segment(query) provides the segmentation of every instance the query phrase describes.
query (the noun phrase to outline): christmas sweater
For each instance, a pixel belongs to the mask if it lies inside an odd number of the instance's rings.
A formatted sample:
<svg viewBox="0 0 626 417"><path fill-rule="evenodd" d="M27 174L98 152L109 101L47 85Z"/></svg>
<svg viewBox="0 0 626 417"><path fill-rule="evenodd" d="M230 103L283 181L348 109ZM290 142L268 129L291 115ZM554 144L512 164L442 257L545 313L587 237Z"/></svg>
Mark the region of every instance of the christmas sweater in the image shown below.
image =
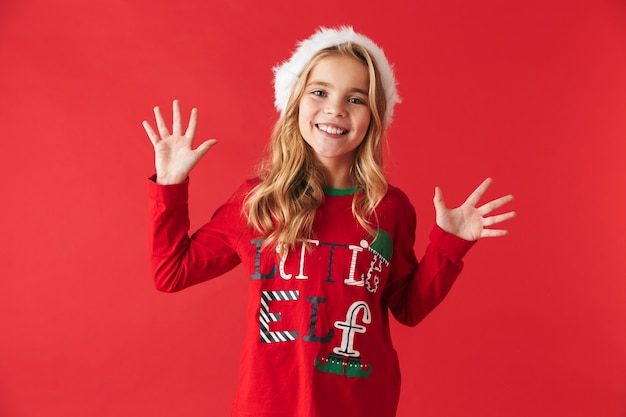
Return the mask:
<svg viewBox="0 0 626 417"><path fill-rule="evenodd" d="M401 323L414 327L443 300L463 267L462 258L473 244L448 233L435 226L430 235L430 243L419 263L414 252L416 218L414 209L407 196L399 189L390 185L372 220L376 227L375 233L367 233L354 218L351 209L354 190L326 190L325 200L317 210L314 225L314 234L305 247L289 252L263 245L263 240L248 226L242 208L245 196L259 180L251 180L244 183L214 214L209 222L189 237L188 183L163 186L149 180L152 267L156 288L162 291L174 292L221 275L240 264L244 267L243 275L248 282L248 300L246 316L246 335L240 358L240 374L238 388L232 411L233 417L335 417L358 416L391 417L395 415L400 392L400 371L397 354L393 346L389 326L390 313Z"/></svg>

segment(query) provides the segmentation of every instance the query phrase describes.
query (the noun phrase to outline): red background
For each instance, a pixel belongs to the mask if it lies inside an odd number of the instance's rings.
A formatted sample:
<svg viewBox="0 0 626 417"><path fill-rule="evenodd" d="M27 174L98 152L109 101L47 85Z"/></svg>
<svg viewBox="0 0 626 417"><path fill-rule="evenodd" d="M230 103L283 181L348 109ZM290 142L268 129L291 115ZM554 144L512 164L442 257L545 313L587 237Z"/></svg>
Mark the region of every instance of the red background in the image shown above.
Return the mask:
<svg viewBox="0 0 626 417"><path fill-rule="evenodd" d="M487 175L496 179L488 197L513 192L519 217L510 223L510 237L480 242L467 257L467 268L447 299L418 328L392 327L403 370L403 389L398 416L432 417L517 416L622 417L626 416L626 168L626 3L614 0L500 2L492 0L390 1L376 2L322 0L315 2L241 0L237 1L3 0L0 6L0 121L2 136L0 171L0 417L226 416L236 385L246 281L239 268L218 280L173 295L153 290L148 263L146 178L153 172L152 148L140 124L157 104L169 110L172 98L180 99L186 113L193 105L200 109L199 137L221 140L193 174L191 189L192 225L198 228L245 177L252 174L275 119L271 67L287 57L298 39L306 37L319 25L350 24L379 42L395 65L402 101L389 134L388 170L392 182L407 191L419 215L417 251L422 252L434 217L431 200L434 185L441 185L450 205L458 204Z"/></svg>

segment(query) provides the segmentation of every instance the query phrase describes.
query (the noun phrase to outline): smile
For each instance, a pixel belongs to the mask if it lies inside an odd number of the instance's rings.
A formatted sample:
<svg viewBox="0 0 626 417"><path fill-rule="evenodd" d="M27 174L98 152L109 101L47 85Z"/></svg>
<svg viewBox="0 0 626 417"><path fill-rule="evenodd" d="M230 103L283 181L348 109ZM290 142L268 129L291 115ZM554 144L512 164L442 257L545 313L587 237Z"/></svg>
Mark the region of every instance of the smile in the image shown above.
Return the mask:
<svg viewBox="0 0 626 417"><path fill-rule="evenodd" d="M322 131L329 134L334 135L343 135L347 133L349 131L346 129L344 129L323 124L316 124L317 128Z"/></svg>

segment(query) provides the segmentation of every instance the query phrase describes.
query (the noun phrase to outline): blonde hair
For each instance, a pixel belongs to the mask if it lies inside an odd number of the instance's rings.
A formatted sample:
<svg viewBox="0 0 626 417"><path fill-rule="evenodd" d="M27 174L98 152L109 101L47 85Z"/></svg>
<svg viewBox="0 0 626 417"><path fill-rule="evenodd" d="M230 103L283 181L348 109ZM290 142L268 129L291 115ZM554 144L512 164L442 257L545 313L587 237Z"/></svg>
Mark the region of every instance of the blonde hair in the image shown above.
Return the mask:
<svg viewBox="0 0 626 417"><path fill-rule="evenodd" d="M352 203L352 212L359 224L370 234L374 234L375 227L369 219L376 216L375 209L386 193L388 184L383 168L383 151L384 119L387 103L384 91L375 62L366 49L357 44L349 42L321 50L310 60L297 81L283 114L274 127L266 155L259 169L260 183L250 191L243 208L251 226L265 238L264 245L279 245L289 250L314 238L313 226L316 210L324 200L325 172L310 146L303 139L298 125L299 105L310 72L319 61L330 56L346 56L355 58L367 67L369 75L369 105L371 113L370 124L364 139L355 151L354 162L349 173L356 188Z"/></svg>

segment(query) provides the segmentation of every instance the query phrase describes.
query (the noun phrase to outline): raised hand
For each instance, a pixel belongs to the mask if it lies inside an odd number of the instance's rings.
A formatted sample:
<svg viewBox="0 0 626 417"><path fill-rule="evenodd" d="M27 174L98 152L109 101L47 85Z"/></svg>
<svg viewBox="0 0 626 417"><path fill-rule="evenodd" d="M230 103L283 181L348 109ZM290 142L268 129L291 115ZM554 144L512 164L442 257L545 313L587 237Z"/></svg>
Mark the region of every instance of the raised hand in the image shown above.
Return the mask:
<svg viewBox="0 0 626 417"><path fill-rule="evenodd" d="M205 141L194 150L192 146L197 124L197 116L198 112L196 108L192 109L189 122L184 134L182 132L181 112L179 102L174 99L173 104L173 120L172 133L170 134L159 108L155 106L154 111L158 135L147 121L143 121L142 124L155 149L155 163L157 178L157 183L165 185L179 183L185 180L191 171L205 154L217 141L213 139Z"/></svg>
<svg viewBox="0 0 626 417"><path fill-rule="evenodd" d="M439 187L435 187L435 195L433 200L436 213L436 222L439 227L445 231L466 240L471 241L486 237L498 237L508 235L508 230L487 228L494 225L516 217L516 213L512 211L497 215L487 216L488 214L510 202L513 200L513 196L509 195L493 200L484 204L479 207L476 207L480 199L493 181L488 177L474 190L462 205L454 209L450 209L446 207L442 192Z"/></svg>

